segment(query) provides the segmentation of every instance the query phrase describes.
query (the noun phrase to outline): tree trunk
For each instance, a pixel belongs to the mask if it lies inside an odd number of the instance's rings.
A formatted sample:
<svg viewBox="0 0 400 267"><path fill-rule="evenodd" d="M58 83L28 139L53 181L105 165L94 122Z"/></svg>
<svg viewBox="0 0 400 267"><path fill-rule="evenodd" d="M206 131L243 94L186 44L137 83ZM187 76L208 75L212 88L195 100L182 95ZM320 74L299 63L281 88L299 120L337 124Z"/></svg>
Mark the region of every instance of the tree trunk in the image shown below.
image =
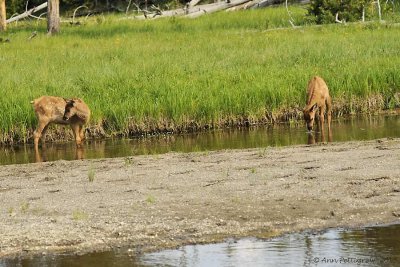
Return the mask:
<svg viewBox="0 0 400 267"><path fill-rule="evenodd" d="M377 0L378 10L379 21L382 21L381 9L380 0Z"/></svg>
<svg viewBox="0 0 400 267"><path fill-rule="evenodd" d="M60 29L60 25L59 6L59 0L48 0L48 4L47 21L47 26L48 34L50 35L58 33Z"/></svg>
<svg viewBox="0 0 400 267"><path fill-rule="evenodd" d="M5 0L0 0L0 31L5 31L6 29L6 11Z"/></svg>

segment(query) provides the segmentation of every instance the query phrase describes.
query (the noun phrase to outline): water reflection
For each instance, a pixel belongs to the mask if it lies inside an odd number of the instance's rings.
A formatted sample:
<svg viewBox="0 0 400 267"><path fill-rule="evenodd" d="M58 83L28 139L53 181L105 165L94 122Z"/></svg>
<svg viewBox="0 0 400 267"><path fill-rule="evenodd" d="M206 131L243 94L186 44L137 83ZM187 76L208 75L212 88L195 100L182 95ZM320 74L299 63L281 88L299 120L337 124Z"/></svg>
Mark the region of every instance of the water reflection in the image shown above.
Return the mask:
<svg viewBox="0 0 400 267"><path fill-rule="evenodd" d="M34 149L35 159L35 163L45 162L49 161L49 159L47 155L49 150L50 151L51 155L52 154L54 150L54 148L50 148L52 149L48 150L47 145L43 145L42 143L42 147L40 149L36 148ZM80 160L85 159L85 148L81 147L76 147L75 150L75 157L72 159L76 160Z"/></svg>
<svg viewBox="0 0 400 267"><path fill-rule="evenodd" d="M312 145L312 144L321 143L325 143L326 141L331 142L333 141L332 132L332 130L329 126L328 129L328 140L326 140L325 131L325 127L323 124L322 127L316 132L311 132L307 133L308 137L308 141L307 144Z"/></svg>
<svg viewBox="0 0 400 267"><path fill-rule="evenodd" d="M195 134L175 135L169 135L145 138L125 139L87 140L83 150L77 150L74 142L64 143L46 143L46 149L40 149L36 154L32 145L25 145L13 147L0 147L4 153L0 153L0 164L14 164L35 162L39 161L68 160L87 158L121 157L144 154L153 154L166 153L171 151L184 152L230 149L236 149L303 144L310 144L340 141L365 140L388 137L400 137L400 116L378 116L356 117L334 121L332 123L332 130L326 133L324 129L318 130L311 135L307 134L303 123L296 124L266 125L257 127L220 130Z"/></svg>
<svg viewBox="0 0 400 267"><path fill-rule="evenodd" d="M349 230L339 229L332 229L319 233L307 232L290 234L264 241L253 238L237 240L229 240L223 243L204 245L192 245L173 250L167 250L159 252L144 254L140 256L134 256L133 250L126 248L108 252L94 253L83 255L40 255L25 259L20 258L12 259L0 259L0 267L15 266L27 266L32 267L53 266L57 267L72 266L100 267L113 266L197 266L201 267L218 266L319 266L327 267L340 266L352 267L361 266L400 266L400 224Z"/></svg>
<svg viewBox="0 0 400 267"><path fill-rule="evenodd" d="M332 229L320 234L308 233L292 234L266 241L254 239L245 239L237 241L232 240L227 242L218 244L185 246L177 250L170 250L144 255L139 261L148 266L325 266L400 266L400 225L392 225L383 227L374 227L355 230Z"/></svg>
<svg viewBox="0 0 400 267"><path fill-rule="evenodd" d="M126 266L139 267L144 265L137 262L137 260L134 256L126 254L121 254L115 251L108 251L110 252L91 253L83 255L72 255L68 254L64 255L63 254L59 255L44 255L36 256L29 258L5 259L4 260L0 259L0 267L7 267L11 266L16 267L43 267L47 266L56 267L114 267Z"/></svg>

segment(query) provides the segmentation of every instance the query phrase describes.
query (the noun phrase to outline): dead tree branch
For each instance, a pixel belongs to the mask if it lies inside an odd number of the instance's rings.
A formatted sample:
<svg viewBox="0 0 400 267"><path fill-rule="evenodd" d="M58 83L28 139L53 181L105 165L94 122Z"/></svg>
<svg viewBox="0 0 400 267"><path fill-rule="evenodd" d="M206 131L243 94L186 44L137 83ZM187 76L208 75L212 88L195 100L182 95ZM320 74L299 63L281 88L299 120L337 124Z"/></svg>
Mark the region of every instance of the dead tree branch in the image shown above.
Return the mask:
<svg viewBox="0 0 400 267"><path fill-rule="evenodd" d="M75 19L76 13L79 9L84 8L89 9L86 5L82 5L78 7L74 10L72 20L72 24L76 24Z"/></svg>
<svg viewBox="0 0 400 267"><path fill-rule="evenodd" d="M127 16L132 2L132 0L129 0L129 2L126 9L125 13Z"/></svg>
<svg viewBox="0 0 400 267"><path fill-rule="evenodd" d="M28 40L30 40L37 36L37 32L35 31L33 32L32 33L30 37L28 37Z"/></svg>
<svg viewBox="0 0 400 267"><path fill-rule="evenodd" d="M47 2L46 2L42 4L29 10L28 10L21 14L13 17L7 20L6 22L9 23L20 20L21 19L31 16L32 16L32 14L36 12L45 8L47 8Z"/></svg>
<svg viewBox="0 0 400 267"><path fill-rule="evenodd" d="M292 18L290 10L289 12L288 4L288 0L285 1L286 8L289 18L289 22L293 28L294 27L295 27L293 18Z"/></svg>
<svg viewBox="0 0 400 267"><path fill-rule="evenodd" d="M339 14L337 11L335 18L335 22L339 23L343 23L343 20L339 20Z"/></svg>

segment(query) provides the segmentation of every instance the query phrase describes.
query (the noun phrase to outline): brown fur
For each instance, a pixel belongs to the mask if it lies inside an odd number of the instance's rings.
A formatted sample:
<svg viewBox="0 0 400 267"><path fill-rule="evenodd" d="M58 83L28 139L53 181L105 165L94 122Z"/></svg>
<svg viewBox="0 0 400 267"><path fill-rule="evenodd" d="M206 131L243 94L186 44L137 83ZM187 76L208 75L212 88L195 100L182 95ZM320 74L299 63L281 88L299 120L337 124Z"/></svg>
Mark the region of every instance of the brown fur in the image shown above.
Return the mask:
<svg viewBox="0 0 400 267"><path fill-rule="evenodd" d="M50 123L69 125L73 131L77 146L80 147L85 137L83 126L90 120L90 110L83 100L77 98L71 99L65 99L60 97L48 96L42 96L31 102L38 120L38 126L33 135L34 137L34 141L35 149L38 149L38 143L40 138L44 136ZM44 138L42 138L42 142L44 143Z"/></svg>
<svg viewBox="0 0 400 267"><path fill-rule="evenodd" d="M303 110L304 118L306 122L308 131L309 130L310 132L313 128L313 126L317 109L319 108L320 116L320 125L322 129L324 122L324 116L325 110L327 110L328 124L328 132L330 129L331 119L332 105L331 98L329 94L329 90L325 82L321 77L315 76L309 81L308 85L307 96L307 100L305 108Z"/></svg>

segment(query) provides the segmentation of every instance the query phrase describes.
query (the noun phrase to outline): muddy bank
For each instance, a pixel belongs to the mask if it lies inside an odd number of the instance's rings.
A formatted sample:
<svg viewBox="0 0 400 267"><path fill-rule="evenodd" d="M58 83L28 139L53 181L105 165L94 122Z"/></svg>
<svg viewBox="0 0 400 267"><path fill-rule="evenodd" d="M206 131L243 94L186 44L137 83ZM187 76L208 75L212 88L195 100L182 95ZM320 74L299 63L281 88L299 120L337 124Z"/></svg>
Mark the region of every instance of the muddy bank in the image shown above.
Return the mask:
<svg viewBox="0 0 400 267"><path fill-rule="evenodd" d="M170 118L163 117L159 118L142 118L134 120L128 118L124 126L118 125L107 117L92 119L86 129L85 135L89 140L102 139L109 137L142 137L169 134L195 133L219 129L248 127L259 125L271 125L290 122L304 124L302 109L304 104L294 104L294 105L282 107L276 110L269 110L266 108L261 114L245 115L236 115L230 114L211 119L209 121L199 118L195 120L188 115L187 118L180 121ZM366 98L351 97L349 102L349 98L336 98L333 103L333 108L332 112L334 120L335 119L353 115L400 114L400 93L396 93L388 96L380 95L373 95ZM6 131L0 131L0 145L4 146L20 144L33 143L33 133L37 125L30 125L16 126ZM69 127L58 126L51 126L46 134L46 140L51 141L57 141L74 140L73 134Z"/></svg>
<svg viewBox="0 0 400 267"><path fill-rule="evenodd" d="M334 143L325 145L302 146L192 153L171 153L160 155L97 160L65 161L20 165L0 166L0 173L0 257L11 257L19 254L24 256L34 253L67 251L81 253L129 246L135 253L179 246L185 244L221 241L224 237L242 237L246 236L267 237L286 232L342 226L349 227L380 223L400 222L400 139L384 139L365 142Z"/></svg>

